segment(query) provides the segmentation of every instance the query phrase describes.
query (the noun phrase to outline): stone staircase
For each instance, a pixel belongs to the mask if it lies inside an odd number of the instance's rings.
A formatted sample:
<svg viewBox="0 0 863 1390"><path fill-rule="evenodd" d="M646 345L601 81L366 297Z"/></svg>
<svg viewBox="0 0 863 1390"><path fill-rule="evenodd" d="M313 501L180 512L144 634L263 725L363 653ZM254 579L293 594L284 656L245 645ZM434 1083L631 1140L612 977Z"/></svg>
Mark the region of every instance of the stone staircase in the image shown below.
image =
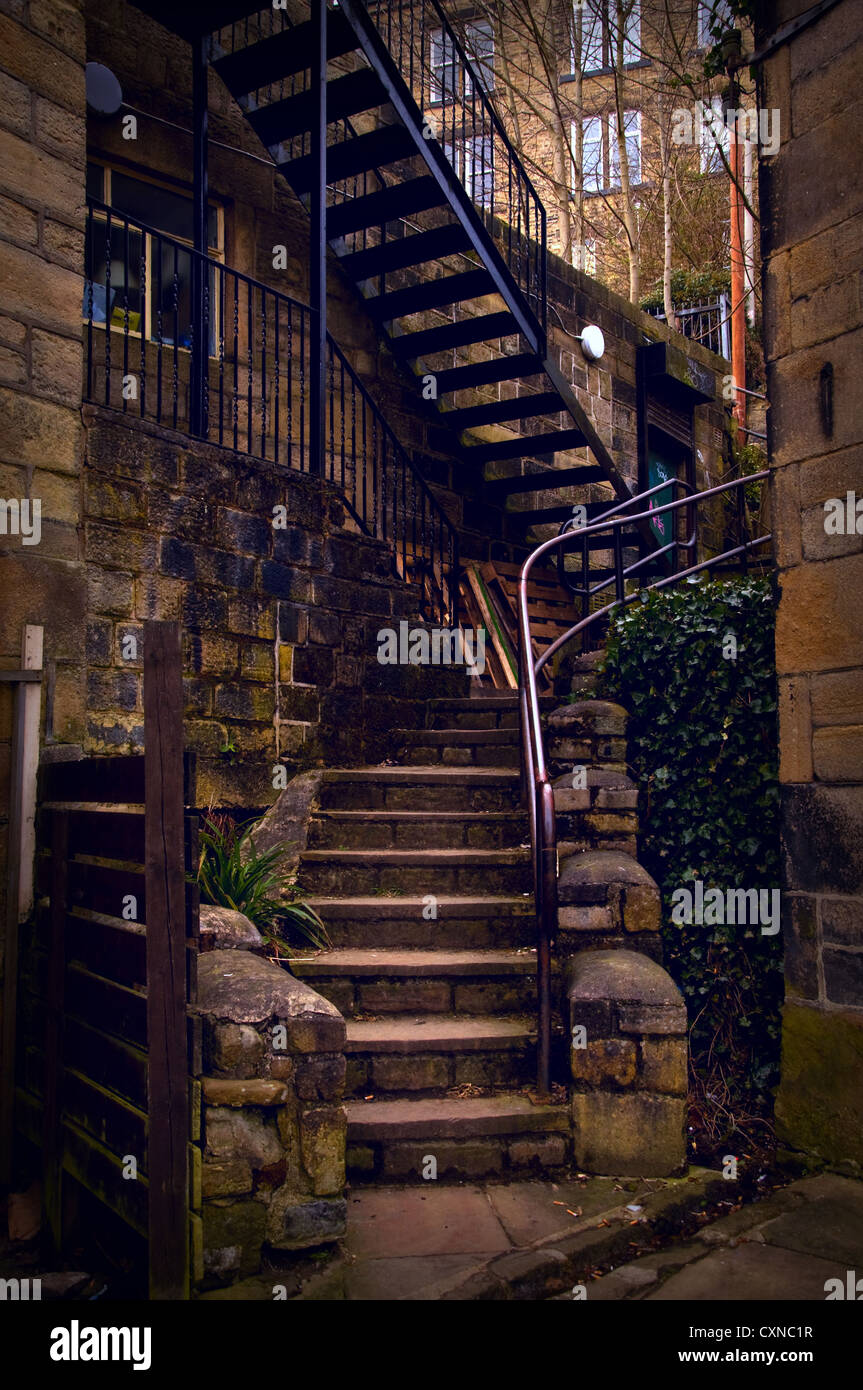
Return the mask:
<svg viewBox="0 0 863 1390"><path fill-rule="evenodd" d="M559 860L557 937L554 945L552 1078L569 1086L571 1103L536 1103L536 935L527 815L521 803L516 697L500 692L427 702L425 728L395 731L396 764L324 772L299 871L299 885L328 926L333 948L291 967L337 1007L347 1020L348 1173L352 1181L397 1182L517 1177L577 1165L590 1171L616 1172L615 1164L650 1162L657 1173L674 1167L686 1088L685 1012L676 989L662 970L659 888L636 859L638 790L627 773L626 710L596 696L596 653L576 658L571 702L543 699L547 754L554 778ZM656 1154L639 1155L638 1125L663 1137ZM584 1050L572 1049L563 1021L588 1031Z"/></svg>
<svg viewBox="0 0 863 1390"><path fill-rule="evenodd" d="M348 1172L352 1180L420 1181L433 1157L438 1179L465 1179L557 1169L568 1162L570 1121L565 1104L535 1104L531 1096L536 1067L535 932L527 819L519 798L517 700L506 693L428 702L427 728L396 732L399 765L325 772L299 874L299 884L328 926L334 947L313 960L293 961L294 971L337 1006L347 1019Z"/></svg>

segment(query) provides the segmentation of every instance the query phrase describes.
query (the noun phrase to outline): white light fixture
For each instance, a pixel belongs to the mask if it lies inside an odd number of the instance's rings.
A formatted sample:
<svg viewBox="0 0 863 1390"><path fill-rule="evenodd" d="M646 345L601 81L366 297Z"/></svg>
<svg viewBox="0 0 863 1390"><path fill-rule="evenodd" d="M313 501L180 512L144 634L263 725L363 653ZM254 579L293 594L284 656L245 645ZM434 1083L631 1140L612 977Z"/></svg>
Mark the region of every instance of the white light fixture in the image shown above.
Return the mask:
<svg viewBox="0 0 863 1390"><path fill-rule="evenodd" d="M601 359L605 350L605 343L604 336L600 328L595 325L587 325L577 339L581 342L583 354L588 361L597 361Z"/></svg>

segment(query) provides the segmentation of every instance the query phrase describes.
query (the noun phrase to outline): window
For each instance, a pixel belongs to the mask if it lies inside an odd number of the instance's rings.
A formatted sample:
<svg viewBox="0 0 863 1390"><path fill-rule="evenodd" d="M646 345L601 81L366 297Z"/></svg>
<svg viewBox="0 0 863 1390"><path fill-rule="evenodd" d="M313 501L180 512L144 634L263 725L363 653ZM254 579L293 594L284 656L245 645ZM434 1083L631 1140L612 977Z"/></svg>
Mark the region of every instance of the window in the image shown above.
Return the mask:
<svg viewBox="0 0 863 1390"><path fill-rule="evenodd" d="M583 192L589 195L621 187L615 114L595 116L584 119L582 124L583 166ZM630 185L641 183L641 113L633 110L624 112L624 130ZM575 148L575 132L573 127L573 151Z"/></svg>
<svg viewBox="0 0 863 1390"><path fill-rule="evenodd" d="M698 7L698 48L711 48L716 41L716 37L712 30L730 26L732 22L732 17L728 0L700 0Z"/></svg>
<svg viewBox="0 0 863 1390"><path fill-rule="evenodd" d="M721 97L713 96L709 105L703 102L700 138L700 167L702 173L722 172L725 167L721 151L728 155L729 149L729 133L723 118L723 106Z"/></svg>
<svg viewBox="0 0 863 1390"><path fill-rule="evenodd" d="M583 123L583 173L582 184L584 193L598 193L606 184L603 155L603 118L598 116L585 119Z"/></svg>
<svg viewBox="0 0 863 1390"><path fill-rule="evenodd" d="M637 111L625 111L624 116L624 133L626 154L630 186L641 183L641 113ZM616 119L613 114L609 119L608 132L609 138L611 186L615 188L621 184Z"/></svg>
<svg viewBox="0 0 863 1390"><path fill-rule="evenodd" d="M596 240L592 238L586 238L584 244L573 246L572 260L574 267L591 276L596 276L597 261L596 254Z"/></svg>
<svg viewBox="0 0 863 1390"><path fill-rule="evenodd" d="M430 101L436 104L461 96L470 97L473 93L473 82L462 61L450 36L442 29L437 29L430 36ZM463 46L482 86L488 93L494 90L494 36L491 22L478 21L465 26Z"/></svg>
<svg viewBox="0 0 863 1390"><path fill-rule="evenodd" d="M641 45L640 0L576 0L574 7L572 70L582 72L587 75L614 67L617 61L618 36L622 25L623 35L623 47L622 54L624 66L636 64L642 60Z"/></svg>
<svg viewBox="0 0 863 1390"><path fill-rule="evenodd" d="M494 189L493 142L490 136L477 136L468 138L454 147L450 144L444 144L444 152L473 202L483 209L491 209L493 205Z"/></svg>
<svg viewBox="0 0 863 1390"><path fill-rule="evenodd" d="M110 267L107 261L107 214L97 209L90 223L91 233L86 251L88 276L84 291L83 318L96 324L107 323L137 335L144 329L148 337L168 345L191 346L192 305L192 256L181 248L183 244L191 248L193 241L193 207L192 198L160 185L96 163L87 164L87 195L110 208L171 238L169 243L118 221L112 222ZM223 260L221 216L218 208L211 204L208 209L208 252L211 260ZM210 302L215 304L214 275L210 275ZM216 324L212 322L210 351L214 350Z"/></svg>

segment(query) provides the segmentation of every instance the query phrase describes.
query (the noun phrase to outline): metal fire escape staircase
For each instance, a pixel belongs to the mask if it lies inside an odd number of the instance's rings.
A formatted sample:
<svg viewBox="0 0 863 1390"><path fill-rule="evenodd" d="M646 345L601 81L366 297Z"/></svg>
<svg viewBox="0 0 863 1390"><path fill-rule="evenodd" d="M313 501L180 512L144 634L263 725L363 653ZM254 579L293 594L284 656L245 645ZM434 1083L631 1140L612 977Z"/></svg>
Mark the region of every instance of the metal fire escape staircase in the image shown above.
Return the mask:
<svg viewBox="0 0 863 1390"><path fill-rule="evenodd" d="M485 92L482 77L437 3L363 5L359 0L345 0L327 12L327 239L398 359L420 376L433 378L443 422L458 436L462 461L484 479L487 499L566 488L571 502L522 514L524 527L563 520L580 498L569 490L594 482L610 483L618 499L631 492L548 349L546 330L545 211ZM213 65L293 189L306 198L314 176L314 156L305 149L317 112L309 76L315 45L315 17L291 23L285 11L253 12L241 3L229 7L232 22L213 35ZM547 466L550 458L588 446L594 462L561 469ZM417 316L446 310L450 321L417 327ZM493 386L497 399L472 402L471 394ZM438 59L438 91L433 91L432 50ZM451 365L459 349L468 349L469 361ZM519 350L499 352L502 338ZM490 297L499 307L484 311Z"/></svg>
<svg viewBox="0 0 863 1390"><path fill-rule="evenodd" d="M394 354L432 394L472 496L507 507L511 540L527 544L531 528L560 525L581 502L589 519L632 493L549 348L547 326L545 210L483 86L483 66L473 61L436 0L381 0L376 4L342 0L327 7L325 237ZM317 3L259 9L242 0L186 5L178 17L164 0L138 0L151 15L196 41L209 34L209 60L295 193L311 207L317 173L315 134L320 108L314 69L320 30ZM555 491L547 506L529 510L512 509L508 499ZM647 532L626 534L625 544L652 549ZM583 491L590 484L611 485L599 494ZM613 575L591 565L593 578Z"/></svg>

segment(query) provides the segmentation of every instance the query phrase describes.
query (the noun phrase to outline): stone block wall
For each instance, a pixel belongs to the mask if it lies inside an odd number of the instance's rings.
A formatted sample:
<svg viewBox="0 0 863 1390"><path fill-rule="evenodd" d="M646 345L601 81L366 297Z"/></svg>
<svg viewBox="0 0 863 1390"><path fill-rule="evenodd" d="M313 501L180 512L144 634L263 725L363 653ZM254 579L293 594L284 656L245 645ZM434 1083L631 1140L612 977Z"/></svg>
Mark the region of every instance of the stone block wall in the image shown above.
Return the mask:
<svg viewBox="0 0 863 1390"><path fill-rule="evenodd" d="M569 963L566 977L571 1044L572 1106L574 1157L581 1170L625 1176L658 1177L682 1172L686 1161L684 1132L687 1086L687 1016L681 993L660 965L633 951L595 951L578 953Z"/></svg>
<svg viewBox="0 0 863 1390"><path fill-rule="evenodd" d="M342 1102L345 1079L345 1022L335 1007L282 968L244 950L215 949L200 956L198 976L198 1008L203 1017L203 1129L202 1196L204 1288L258 1274L263 1258L283 1264L292 1254L331 1244L344 1236L346 1225L345 1176L346 1112Z"/></svg>
<svg viewBox="0 0 863 1390"><path fill-rule="evenodd" d="M0 421L0 496L3 500L4 526L0 539L0 662L5 669L20 668L25 625L43 626L46 669L43 704L49 690L56 738L76 742L81 738L80 697L84 676L82 629L85 597L85 577L79 530L83 432L80 419L84 172L86 153L84 70L85 56L84 25L80 0L32 0L28 3L3 4L0 16ZM0 683L0 921L6 921L6 882L13 685ZM32 508L41 507L39 543L24 544L25 532L16 528L23 502Z"/></svg>
<svg viewBox="0 0 863 1390"><path fill-rule="evenodd" d="M414 618L416 594L394 575L389 547L352 529L336 489L317 480L138 421L132 426L114 413L85 406L84 529L88 587L85 605L87 681L80 712L86 753L135 751L143 740L141 650L129 659L125 639L140 638L143 618L178 619L185 628L186 743L198 752L198 802L257 807L274 801L272 770L279 763L291 772L322 759L336 765L377 761L386 754L391 727L415 727L422 715L421 699L432 694L463 694L464 668L389 666L377 662L377 631ZM287 508L287 529L273 529L275 505Z"/></svg>
<svg viewBox="0 0 863 1390"><path fill-rule="evenodd" d="M863 666L863 520L832 533L826 528L826 501L863 497L863 423L859 384L863 360L863 314L858 289L863 266L863 189L857 133L863 50L857 5L844 0L768 57L763 66L760 104L781 109L780 153L761 165L762 243L768 385L768 438L778 595L776 665L779 682L786 997L783 1018L782 1079L776 1102L780 1133L787 1143L837 1161L863 1162ZM760 32L764 37L808 8L803 0L781 0L763 6Z"/></svg>

